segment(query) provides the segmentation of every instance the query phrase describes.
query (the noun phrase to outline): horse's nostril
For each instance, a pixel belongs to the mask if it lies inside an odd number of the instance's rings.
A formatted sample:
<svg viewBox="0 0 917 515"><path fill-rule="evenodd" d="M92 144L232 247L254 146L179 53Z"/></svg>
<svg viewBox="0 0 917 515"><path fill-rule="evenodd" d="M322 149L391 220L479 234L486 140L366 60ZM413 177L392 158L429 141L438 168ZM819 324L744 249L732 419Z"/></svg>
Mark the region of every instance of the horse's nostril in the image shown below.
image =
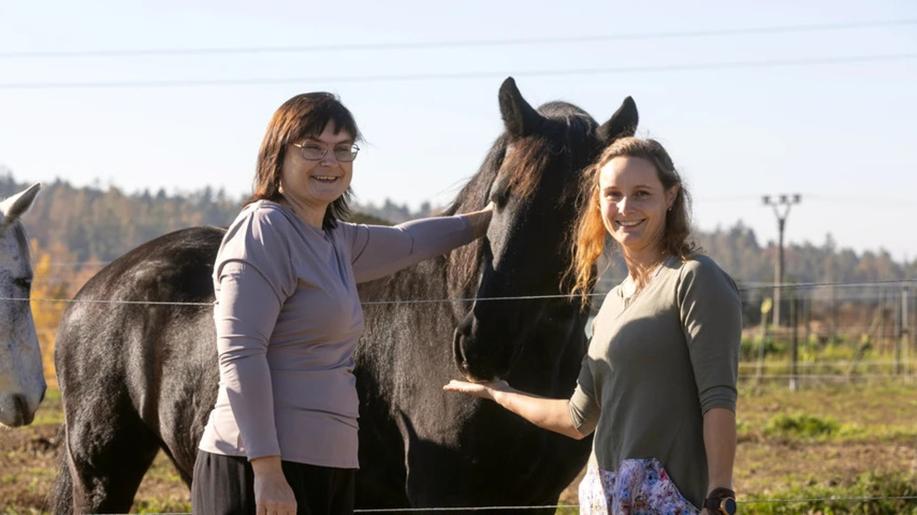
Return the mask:
<svg viewBox="0 0 917 515"><path fill-rule="evenodd" d="M22 394L15 394L11 396L12 404L13 419L11 425L14 427L30 424L33 418L33 414L29 412L27 400Z"/></svg>
<svg viewBox="0 0 917 515"><path fill-rule="evenodd" d="M456 365L462 372L467 368L467 364L462 347L462 341L463 335L460 327L454 331L453 348L453 357Z"/></svg>
<svg viewBox="0 0 917 515"><path fill-rule="evenodd" d="M456 334L460 333L463 337L470 337L472 331L473 325L473 317L468 315L465 319L460 322L456 329Z"/></svg>

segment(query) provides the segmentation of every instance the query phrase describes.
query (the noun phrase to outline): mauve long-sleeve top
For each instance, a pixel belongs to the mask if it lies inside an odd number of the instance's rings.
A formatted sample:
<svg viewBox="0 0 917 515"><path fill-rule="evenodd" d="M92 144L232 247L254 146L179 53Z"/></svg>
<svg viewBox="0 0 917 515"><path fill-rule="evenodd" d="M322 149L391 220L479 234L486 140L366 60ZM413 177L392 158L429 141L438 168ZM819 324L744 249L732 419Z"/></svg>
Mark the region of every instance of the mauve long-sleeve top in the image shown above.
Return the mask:
<svg viewBox="0 0 917 515"><path fill-rule="evenodd" d="M376 279L469 242L476 237L468 220L462 216L426 218L391 227L362 225L340 222L334 230L324 231L305 224L290 207L269 201L258 201L245 207L226 232L215 262L213 275L216 298L214 310L220 378L217 400L204 431L199 449L213 453L254 458L279 455L283 460L337 468L358 468L358 400L355 386L353 350L363 330L363 313L355 284Z"/></svg>

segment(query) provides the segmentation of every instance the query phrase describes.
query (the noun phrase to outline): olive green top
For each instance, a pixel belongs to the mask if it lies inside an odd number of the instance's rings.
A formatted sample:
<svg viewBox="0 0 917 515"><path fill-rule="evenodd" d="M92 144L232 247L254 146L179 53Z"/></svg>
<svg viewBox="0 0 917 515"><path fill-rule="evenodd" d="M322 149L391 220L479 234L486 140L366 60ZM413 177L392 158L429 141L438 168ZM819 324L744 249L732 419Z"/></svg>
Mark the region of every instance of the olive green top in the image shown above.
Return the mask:
<svg viewBox="0 0 917 515"><path fill-rule="evenodd" d="M585 434L595 431L592 457L601 469L615 471L624 459L658 458L683 496L699 507L702 503L707 489L707 468L702 426L703 414L715 406L735 411L738 356L741 332L741 302L735 283L711 258L695 254L686 261L671 256L660 266L643 289L629 297L624 294L633 288L629 278L610 291L594 321L593 336L570 402L571 417L579 431Z"/></svg>

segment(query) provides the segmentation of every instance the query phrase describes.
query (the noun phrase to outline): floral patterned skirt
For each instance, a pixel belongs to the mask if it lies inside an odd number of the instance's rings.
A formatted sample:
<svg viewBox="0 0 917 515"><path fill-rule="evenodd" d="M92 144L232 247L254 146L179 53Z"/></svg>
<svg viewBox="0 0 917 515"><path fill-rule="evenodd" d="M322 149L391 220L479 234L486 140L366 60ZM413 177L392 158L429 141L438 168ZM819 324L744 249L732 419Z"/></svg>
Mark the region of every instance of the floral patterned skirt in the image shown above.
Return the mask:
<svg viewBox="0 0 917 515"><path fill-rule="evenodd" d="M616 471L600 469L591 463L579 487L580 514L647 515L696 515L699 511L692 503L683 497L669 477L659 460L652 458L647 459L629 459L622 461Z"/></svg>

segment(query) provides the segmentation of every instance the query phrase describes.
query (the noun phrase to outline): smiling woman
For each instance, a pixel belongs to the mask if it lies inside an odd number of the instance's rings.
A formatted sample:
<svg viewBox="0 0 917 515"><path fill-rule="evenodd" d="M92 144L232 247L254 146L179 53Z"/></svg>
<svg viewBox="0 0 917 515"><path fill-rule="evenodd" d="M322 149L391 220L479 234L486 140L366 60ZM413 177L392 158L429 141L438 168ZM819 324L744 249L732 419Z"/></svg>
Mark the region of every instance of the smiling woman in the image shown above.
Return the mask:
<svg viewBox="0 0 917 515"><path fill-rule="evenodd" d="M353 510L357 457L358 402L354 373L354 347L363 331L364 321L356 286L443 253L483 235L491 218L491 208L461 215L424 219L393 227L358 225L344 222L360 135L351 113L332 94L320 92L298 95L285 102L272 117L260 150L253 195L224 236L213 266L216 336L220 378L217 398L202 435L193 474L192 497L195 513L349 513ZM88 511L101 511L100 506L90 506Z"/></svg>
<svg viewBox="0 0 917 515"><path fill-rule="evenodd" d="M295 96L284 103L274 114L269 124L260 149L252 196L247 203L259 200L279 201L284 198L283 187L288 188L298 211L312 221L318 214L319 228L332 229L337 225L336 221L345 218L349 213L348 205L351 194L352 164L358 149L354 143L362 138L351 112L330 93L314 92ZM315 175L321 175L322 179L332 178L330 188L321 187L317 192L310 192L311 188L321 182ZM323 202L327 209L320 208Z"/></svg>
<svg viewBox="0 0 917 515"><path fill-rule="evenodd" d="M627 137L610 144L583 180L583 198L573 251L574 292L588 297L595 279L595 263L610 235L623 255L628 271L627 279L608 293L595 320L592 340L581 366L576 388L568 399L550 399L516 390L503 380L486 383L450 382L445 389L492 400L538 426L579 440L594 433L593 453L588 472L580 486L580 513L609 513L656 512L693 514L704 508L710 513L733 513L735 509L732 475L736 444L735 418L737 362L741 323L740 302L735 284L710 258L696 253L688 237L688 196L667 152L657 141Z"/></svg>
<svg viewBox="0 0 917 515"><path fill-rule="evenodd" d="M354 143L354 136L346 131L338 128L333 121L329 121L320 134L308 136L305 142L291 144L300 151L287 152L284 158L279 191L301 217L309 221L311 225L321 228L327 206L343 196L348 190L352 179L353 163L358 148Z"/></svg>

